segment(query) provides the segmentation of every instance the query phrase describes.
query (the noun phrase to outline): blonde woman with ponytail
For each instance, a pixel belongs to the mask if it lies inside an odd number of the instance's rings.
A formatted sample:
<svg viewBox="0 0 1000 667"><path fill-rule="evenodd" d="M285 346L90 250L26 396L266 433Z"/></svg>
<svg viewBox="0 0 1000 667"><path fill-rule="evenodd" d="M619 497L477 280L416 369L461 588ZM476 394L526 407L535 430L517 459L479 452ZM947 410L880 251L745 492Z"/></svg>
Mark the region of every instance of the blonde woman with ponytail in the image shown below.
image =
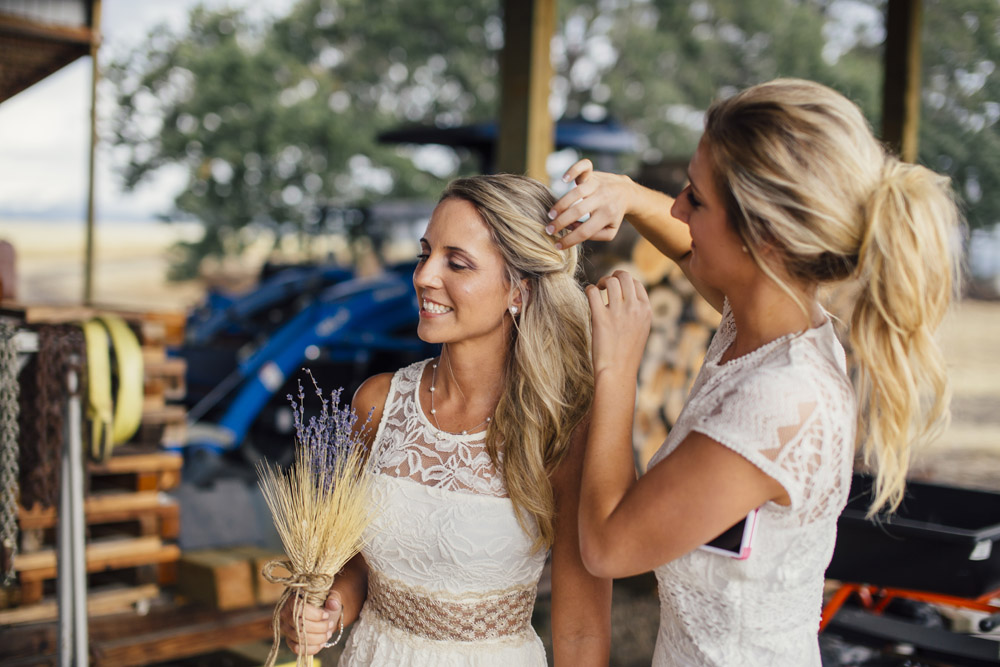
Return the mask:
<svg viewBox="0 0 1000 667"><path fill-rule="evenodd" d="M688 167L689 183L676 200L638 185L626 177L594 171L588 160L575 164L564 177L577 185L550 210L548 232L561 235L556 245L567 249L585 238L612 239L624 218L682 268L701 293L723 316L678 422L640 480L635 479L630 441L636 377L650 323L650 306L644 288L624 271L587 288L592 312L595 391L583 473L579 521L581 552L587 569L599 577L622 577L653 569L658 577L661 615L654 665L820 666L818 634L824 574L834 547L837 518L846 503L856 450L878 475L872 510L896 508L902 497L911 446L933 432L947 416L948 388L944 364L932 336L952 297L954 268L950 245L960 221L947 179L919 166L899 162L875 140L859 109L836 91L805 80L777 80L749 88L709 108L704 134ZM850 323L853 370L816 295L823 285L850 280L858 287ZM756 509L756 528L749 554L739 559L701 548Z"/></svg>
<svg viewBox="0 0 1000 667"><path fill-rule="evenodd" d="M593 390L589 304L577 278L579 249L558 249L544 228L555 197L540 182L521 176L503 174L457 179L446 188L426 229L413 279L420 310L418 333L422 340L443 345L439 357L367 379L352 402L359 415L373 409L371 453L377 461L376 496L380 511L363 550L335 581L325 608L307 607L301 619L310 641L298 646L291 607L283 609L283 632L291 649L313 655L344 625L355 623L339 664L346 667L374 665L510 667L547 665L544 647L531 625L536 589L547 555L551 552L552 639L554 665L608 665L611 581L588 573L580 557L577 519L583 450Z"/></svg>

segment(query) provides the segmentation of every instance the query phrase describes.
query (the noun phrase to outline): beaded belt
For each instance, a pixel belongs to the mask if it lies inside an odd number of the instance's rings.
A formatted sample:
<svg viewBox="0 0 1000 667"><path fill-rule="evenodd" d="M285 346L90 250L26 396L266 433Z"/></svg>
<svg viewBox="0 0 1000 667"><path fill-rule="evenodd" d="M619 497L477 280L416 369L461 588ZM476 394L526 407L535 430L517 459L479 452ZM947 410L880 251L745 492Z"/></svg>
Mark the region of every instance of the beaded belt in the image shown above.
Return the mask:
<svg viewBox="0 0 1000 667"><path fill-rule="evenodd" d="M441 597L380 576L374 572L370 572L366 608L388 623L411 634L434 640L459 641L476 641L508 637L520 634L529 628L536 595L536 586L517 588L453 600Z"/></svg>

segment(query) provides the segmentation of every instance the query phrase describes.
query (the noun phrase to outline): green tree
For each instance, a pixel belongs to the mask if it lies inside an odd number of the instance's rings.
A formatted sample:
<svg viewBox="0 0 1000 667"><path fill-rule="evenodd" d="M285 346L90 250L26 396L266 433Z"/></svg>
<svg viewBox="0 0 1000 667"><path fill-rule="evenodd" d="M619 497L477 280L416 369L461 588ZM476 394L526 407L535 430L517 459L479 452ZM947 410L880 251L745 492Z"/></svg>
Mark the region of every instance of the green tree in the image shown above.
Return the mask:
<svg viewBox="0 0 1000 667"><path fill-rule="evenodd" d="M123 173L128 188L166 164L182 165L189 181L176 200L177 212L203 221L206 238L187 247L177 275L192 273L201 257L237 252L257 231L308 230L341 220L340 211L390 196L433 198L450 176L477 168L471 157L460 152L436 163L412 148L378 145L377 133L406 122L450 126L494 118L498 100L498 53L503 43L500 0L470 0L458 4L441 0L301 0L286 16L253 25L240 12L194 9L187 29L176 34L158 28L140 49L115 63L108 75L117 90L119 106L113 122L114 142L128 158ZM692 3L658 0L561 0L553 56L555 68L550 105L557 117L618 118L643 138L641 154L632 161L686 158L696 146L704 111L713 98L776 76L801 76L831 85L859 103L876 129L880 124L882 73L880 0L701 0ZM1000 217L1000 153L995 124L1000 114L1000 84L994 76L1000 8L994 0L925 0L924 99L920 160L951 175L968 204L973 226L989 226ZM868 19L856 24L844 17L864 10Z"/></svg>
<svg viewBox="0 0 1000 667"><path fill-rule="evenodd" d="M492 115L496 102L495 71L501 31L495 3L481 2L455 12L451 2L382 2L305 0L273 24L251 25L240 12L194 9L187 29L177 35L159 27L141 48L114 63L107 74L117 90L118 108L112 122L113 142L128 156L122 174L126 187L133 187L166 164L182 165L188 173L187 187L176 197L174 215L194 216L206 226L203 240L184 246L174 276L191 276L204 256L236 254L263 229L275 234L313 228L342 219L338 212L386 197L433 197L444 187L441 177L417 168L405 149L377 144L377 133L406 121L452 125Z"/></svg>
<svg viewBox="0 0 1000 667"><path fill-rule="evenodd" d="M1000 81L995 72L1000 56L1000 5L992 0L924 0L922 102L919 155L922 163L951 177L963 202L970 228L989 228L1000 222L1000 135L997 131L997 122L1000 118Z"/></svg>

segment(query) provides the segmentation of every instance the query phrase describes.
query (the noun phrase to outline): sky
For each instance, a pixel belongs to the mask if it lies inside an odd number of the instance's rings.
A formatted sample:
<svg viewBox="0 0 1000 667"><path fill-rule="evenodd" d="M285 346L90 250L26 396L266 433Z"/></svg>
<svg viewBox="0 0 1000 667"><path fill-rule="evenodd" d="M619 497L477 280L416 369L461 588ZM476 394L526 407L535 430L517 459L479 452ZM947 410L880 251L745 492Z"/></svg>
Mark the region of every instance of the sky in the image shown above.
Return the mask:
<svg viewBox="0 0 1000 667"><path fill-rule="evenodd" d="M91 98L91 61L85 56L0 104L0 219L46 218L63 220L84 219L86 210ZM119 178L114 174L110 149L102 144L97 156L95 182L97 219L143 221L169 209L186 176L180 169L162 168L151 181L128 193L122 191ZM178 30L185 25L190 9L199 4L198 0L102 0L102 29L104 40L99 58L103 64L125 52L142 40L149 30L162 22ZM200 0L201 4L210 7L247 7L249 11L281 12L291 6L293 0L269 0L265 3L248 0ZM99 89L99 113L106 118L113 103L110 90Z"/></svg>

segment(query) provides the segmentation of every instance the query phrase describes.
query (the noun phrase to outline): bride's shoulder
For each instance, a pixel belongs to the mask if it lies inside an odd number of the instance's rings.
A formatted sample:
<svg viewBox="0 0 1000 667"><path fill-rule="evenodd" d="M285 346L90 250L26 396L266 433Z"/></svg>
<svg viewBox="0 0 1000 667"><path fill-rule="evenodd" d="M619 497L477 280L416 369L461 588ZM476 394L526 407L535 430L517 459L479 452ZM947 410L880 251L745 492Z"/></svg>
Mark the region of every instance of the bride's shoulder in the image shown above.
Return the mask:
<svg viewBox="0 0 1000 667"><path fill-rule="evenodd" d="M361 421L365 420L368 414L371 414L371 423L376 424L380 422L394 374L390 373L380 373L366 379L355 392L352 402L352 406Z"/></svg>

